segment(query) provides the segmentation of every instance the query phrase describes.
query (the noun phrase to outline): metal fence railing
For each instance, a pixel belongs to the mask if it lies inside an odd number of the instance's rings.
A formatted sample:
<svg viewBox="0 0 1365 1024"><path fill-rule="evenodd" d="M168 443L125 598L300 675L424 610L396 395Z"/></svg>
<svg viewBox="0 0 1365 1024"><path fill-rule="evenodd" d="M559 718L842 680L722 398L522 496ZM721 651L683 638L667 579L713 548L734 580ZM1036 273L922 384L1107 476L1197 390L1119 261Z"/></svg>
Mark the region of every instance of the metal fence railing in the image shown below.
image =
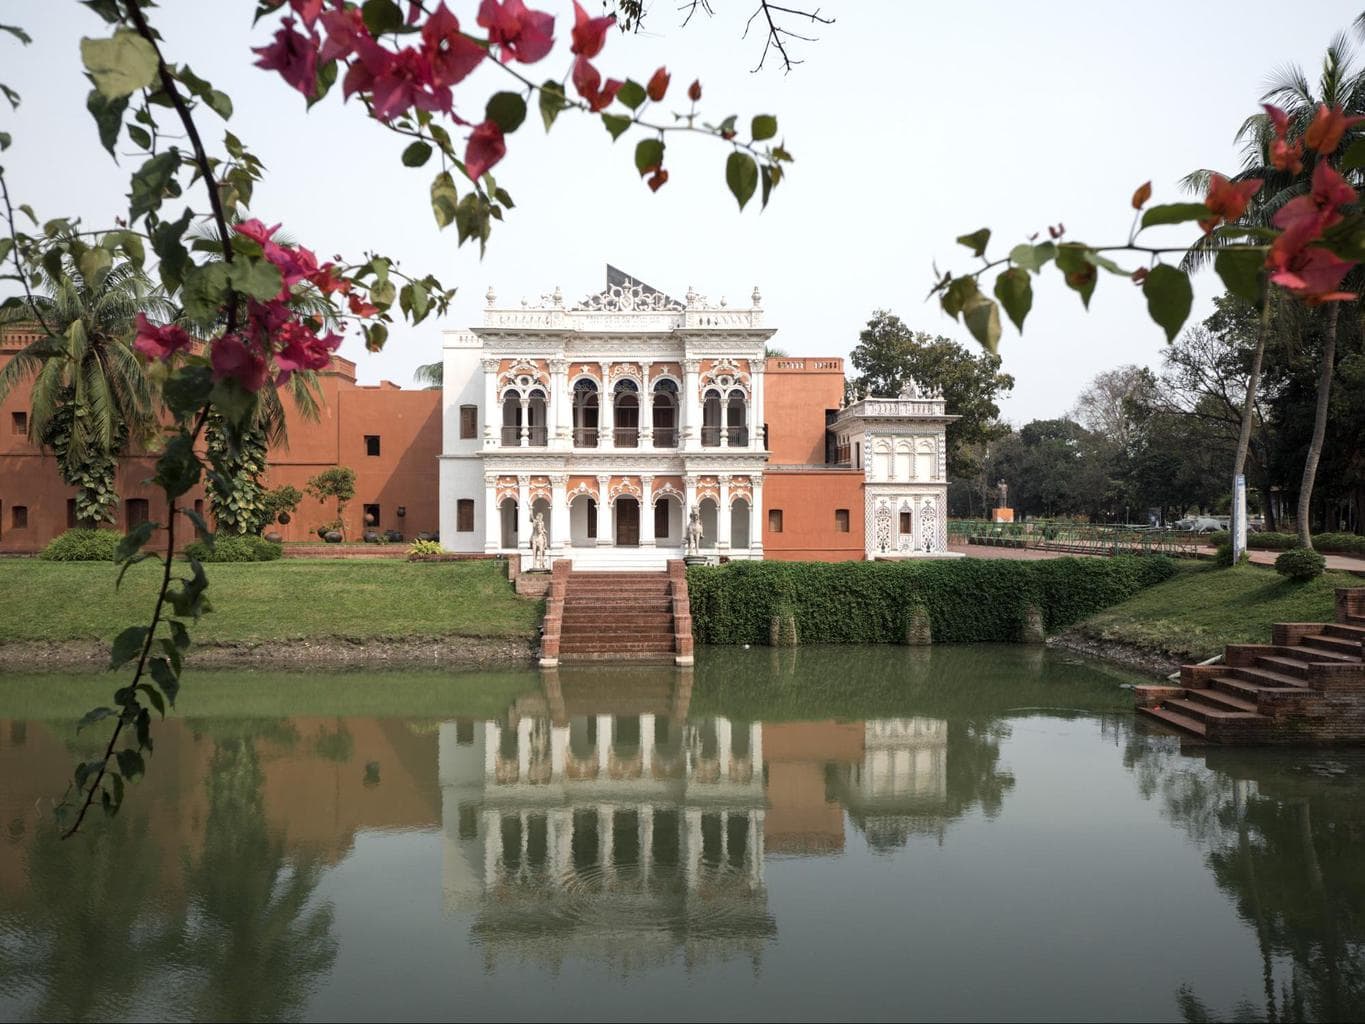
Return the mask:
<svg viewBox="0 0 1365 1024"><path fill-rule="evenodd" d="M1131 525L1107 525L1058 521L1030 521L1018 523L998 523L985 520L954 519L948 522L949 543L1054 551L1060 553L1093 554L1163 554L1180 557L1194 557L1197 549L1210 543L1207 535L1190 532Z"/></svg>

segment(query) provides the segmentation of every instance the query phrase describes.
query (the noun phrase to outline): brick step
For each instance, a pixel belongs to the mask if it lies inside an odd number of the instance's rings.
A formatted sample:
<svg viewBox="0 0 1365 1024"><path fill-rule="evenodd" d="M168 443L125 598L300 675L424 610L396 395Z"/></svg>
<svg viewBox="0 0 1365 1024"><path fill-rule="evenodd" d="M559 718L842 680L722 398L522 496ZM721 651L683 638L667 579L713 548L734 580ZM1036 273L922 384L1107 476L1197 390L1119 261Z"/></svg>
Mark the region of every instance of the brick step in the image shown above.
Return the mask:
<svg viewBox="0 0 1365 1024"><path fill-rule="evenodd" d="M1208 732L1204 722L1180 713L1159 706L1152 708L1146 707L1138 708L1139 712L1181 732L1204 738Z"/></svg>
<svg viewBox="0 0 1365 1024"><path fill-rule="evenodd" d="M1345 653L1313 647L1309 648L1295 646L1278 648L1278 653L1270 656L1288 656L1311 662L1353 662L1359 660L1359 656L1356 652Z"/></svg>
<svg viewBox="0 0 1365 1024"><path fill-rule="evenodd" d="M615 642L606 642L590 639L561 639L560 653L605 653L637 651L674 651L674 642L672 637L654 639L650 638Z"/></svg>
<svg viewBox="0 0 1365 1024"><path fill-rule="evenodd" d="M572 611L566 610L562 618L562 627L577 626L595 627L603 623L641 628L647 628L653 626L662 626L671 629L673 625L673 615L669 612L641 613L624 613L612 616L604 616L599 613L576 610Z"/></svg>
<svg viewBox="0 0 1365 1024"><path fill-rule="evenodd" d="M1254 711L1217 708L1197 700L1181 699L1170 699L1162 702L1162 707L1205 723L1228 721L1248 722L1254 719L1268 722L1269 718L1260 715Z"/></svg>
<svg viewBox="0 0 1365 1024"><path fill-rule="evenodd" d="M1325 650L1343 654L1353 659L1359 659L1361 655L1361 644L1359 640L1345 639L1323 634L1303 636L1300 641L1303 646Z"/></svg>
<svg viewBox="0 0 1365 1024"><path fill-rule="evenodd" d="M1273 700L1284 698L1297 698L1317 693L1303 686L1270 686L1230 677L1219 677L1210 681L1209 687L1218 691L1229 694L1248 701L1258 701L1262 698Z"/></svg>
<svg viewBox="0 0 1365 1024"><path fill-rule="evenodd" d="M1304 658L1298 658L1285 655L1257 655L1254 664L1272 671L1297 678L1301 681L1306 680L1312 671L1312 661Z"/></svg>
<svg viewBox="0 0 1365 1024"><path fill-rule="evenodd" d="M636 602L632 601L606 602L564 601L563 616L596 616L603 619L614 619L625 615L656 614L672 614L673 608L671 599L666 601L657 600Z"/></svg>
<svg viewBox="0 0 1365 1024"><path fill-rule="evenodd" d="M674 652L635 651L623 652L611 651L613 652L561 652L561 660L572 662L620 662L665 663L673 662ZM672 698L659 698L665 703Z"/></svg>
<svg viewBox="0 0 1365 1024"><path fill-rule="evenodd" d="M560 635L561 649L567 644L583 642L599 642L604 645L628 643L635 641L664 641L673 642L674 636L672 629L649 630L615 629L597 629L593 630L563 630Z"/></svg>
<svg viewBox="0 0 1365 1024"><path fill-rule="evenodd" d="M1347 639L1353 639L1358 643L1365 640L1365 624L1359 625L1354 625L1343 623L1329 623L1323 625L1323 633L1327 635Z"/></svg>
<svg viewBox="0 0 1365 1024"><path fill-rule="evenodd" d="M1304 678L1265 668L1249 666L1231 666L1228 670L1230 675L1268 688L1295 688L1306 689L1308 685Z"/></svg>
<svg viewBox="0 0 1365 1024"><path fill-rule="evenodd" d="M658 571L619 571L574 570L570 575L570 580L574 582L583 581L640 580L655 581L668 578L666 572Z"/></svg>
<svg viewBox="0 0 1365 1024"><path fill-rule="evenodd" d="M1258 713L1258 706L1255 700L1251 700L1212 689L1195 689L1186 691L1186 699L1208 705L1218 710L1251 713Z"/></svg>

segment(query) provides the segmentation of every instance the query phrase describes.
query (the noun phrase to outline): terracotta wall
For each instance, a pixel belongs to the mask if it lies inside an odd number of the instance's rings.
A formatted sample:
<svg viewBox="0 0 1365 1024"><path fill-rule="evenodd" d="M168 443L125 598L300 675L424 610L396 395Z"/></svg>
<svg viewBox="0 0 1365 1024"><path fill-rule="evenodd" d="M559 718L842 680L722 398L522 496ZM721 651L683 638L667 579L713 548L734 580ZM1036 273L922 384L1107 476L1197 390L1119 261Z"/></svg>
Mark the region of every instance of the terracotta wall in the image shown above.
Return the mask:
<svg viewBox="0 0 1365 1024"><path fill-rule="evenodd" d="M772 464L805 465L823 465L825 461L825 410L838 410L843 400L844 374L842 358L784 358L768 358L765 363L764 412Z"/></svg>
<svg viewBox="0 0 1365 1024"><path fill-rule="evenodd" d="M764 555L767 559L830 561L862 560L865 553L863 475L860 471L834 469L824 470L769 471L763 477L763 533ZM849 531L836 530L836 509L847 509L849 513ZM771 510L782 510L782 533L773 533Z"/></svg>
<svg viewBox="0 0 1365 1024"><path fill-rule="evenodd" d="M438 529L438 458L441 442L440 391L406 391L388 382L368 388L355 384L355 364L337 357L331 370L320 377L324 401L316 422L302 417L286 397L289 446L272 451L265 481L270 488L289 482L302 491L308 479L324 468L340 464L357 471L356 496L345 514L347 536L361 537L364 504L380 505L380 530L397 529L408 538ZM68 501L75 493L62 483L53 460L16 429L13 413L29 413L29 389L21 384L0 403L0 552L37 552L68 527ZM160 490L144 482L153 474L154 458L134 455L121 460L118 482L120 501L115 528L126 529L128 499L146 499L152 520L165 518ZM306 497L289 525L272 527L287 540L315 539L311 529L334 516L333 509ZM4 366L27 337L8 337L0 345L0 366ZM366 455L365 435L380 437L380 456ZM15 505L27 508L27 527L15 527L13 515ZM202 487L188 493L188 501L205 501ZM407 515L396 515L402 505Z"/></svg>

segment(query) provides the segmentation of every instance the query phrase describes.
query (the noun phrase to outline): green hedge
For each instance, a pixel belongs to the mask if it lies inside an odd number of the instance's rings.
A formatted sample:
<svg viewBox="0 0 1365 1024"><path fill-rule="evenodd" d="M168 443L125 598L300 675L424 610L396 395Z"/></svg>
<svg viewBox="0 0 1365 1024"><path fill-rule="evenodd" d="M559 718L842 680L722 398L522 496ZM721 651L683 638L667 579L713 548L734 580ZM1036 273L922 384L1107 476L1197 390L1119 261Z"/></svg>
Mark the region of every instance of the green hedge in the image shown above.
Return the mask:
<svg viewBox="0 0 1365 1024"><path fill-rule="evenodd" d="M1326 567L1326 561L1323 555L1313 550L1297 548L1282 553L1277 558L1274 565L1276 572L1294 581L1307 581L1322 575Z"/></svg>
<svg viewBox="0 0 1365 1024"><path fill-rule="evenodd" d="M123 535L114 530L80 528L68 530L50 541L41 554L42 559L57 561L99 561L112 562L116 548Z"/></svg>
<svg viewBox="0 0 1365 1024"><path fill-rule="evenodd" d="M1365 556L1365 536L1346 533L1321 533L1313 536L1314 549L1321 552ZM1249 532L1247 538L1247 548L1254 550L1289 550L1298 547L1297 534L1270 532L1253 533ZM1231 539L1228 531L1219 531L1207 535L1208 542L1215 545Z"/></svg>
<svg viewBox="0 0 1365 1024"><path fill-rule="evenodd" d="M185 554L202 562L235 562L261 562L277 560L282 556L283 546L256 535L218 535L211 550L203 541L196 541L186 546Z"/></svg>
<svg viewBox="0 0 1365 1024"><path fill-rule="evenodd" d="M696 641L711 644L768 643L771 616L781 607L795 612L797 634L802 644L903 642L910 610L918 603L929 609L934 642L1005 642L1017 640L1028 604L1041 608L1047 632L1058 630L1176 574L1175 562L1163 556L1123 556L1112 558L1062 558L1033 561L968 559L890 562L735 562L722 566L692 566L687 572Z"/></svg>

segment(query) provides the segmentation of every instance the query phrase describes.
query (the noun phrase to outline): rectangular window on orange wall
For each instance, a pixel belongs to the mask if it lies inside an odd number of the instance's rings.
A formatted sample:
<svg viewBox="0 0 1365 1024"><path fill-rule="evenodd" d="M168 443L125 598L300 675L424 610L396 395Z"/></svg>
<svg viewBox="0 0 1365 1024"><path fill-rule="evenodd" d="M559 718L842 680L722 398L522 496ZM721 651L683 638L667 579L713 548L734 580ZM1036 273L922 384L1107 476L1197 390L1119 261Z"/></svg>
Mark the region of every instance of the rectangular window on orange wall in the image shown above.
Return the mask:
<svg viewBox="0 0 1365 1024"><path fill-rule="evenodd" d="M850 531L849 509L835 509L835 527L836 531L846 533Z"/></svg>
<svg viewBox="0 0 1365 1024"><path fill-rule="evenodd" d="M769 509L768 514L768 533L783 533L783 509Z"/></svg>
<svg viewBox="0 0 1365 1024"><path fill-rule="evenodd" d="M474 532L474 499L458 499L457 504L457 522L456 526L457 532Z"/></svg>
<svg viewBox="0 0 1365 1024"><path fill-rule="evenodd" d="M26 435L28 430L28 413L25 411L17 411L12 413L12 433L15 435Z"/></svg>
<svg viewBox="0 0 1365 1024"><path fill-rule="evenodd" d="M126 529L129 530L148 521L150 517L150 507L148 499L128 499L125 503L125 519Z"/></svg>
<svg viewBox="0 0 1365 1024"><path fill-rule="evenodd" d="M460 409L460 439L472 439L477 437L477 422L478 410L476 405L462 405Z"/></svg>
<svg viewBox="0 0 1365 1024"><path fill-rule="evenodd" d="M378 457L380 454L380 437L377 435L365 435L364 440L365 441L366 455L370 457Z"/></svg>
<svg viewBox="0 0 1365 1024"><path fill-rule="evenodd" d="M27 506L21 505L13 505L11 511L11 526L14 528L26 528L28 524L28 511Z"/></svg>
<svg viewBox="0 0 1365 1024"><path fill-rule="evenodd" d="M76 499L70 497L66 502L66 521L67 529L73 529L77 527L76 512Z"/></svg>

